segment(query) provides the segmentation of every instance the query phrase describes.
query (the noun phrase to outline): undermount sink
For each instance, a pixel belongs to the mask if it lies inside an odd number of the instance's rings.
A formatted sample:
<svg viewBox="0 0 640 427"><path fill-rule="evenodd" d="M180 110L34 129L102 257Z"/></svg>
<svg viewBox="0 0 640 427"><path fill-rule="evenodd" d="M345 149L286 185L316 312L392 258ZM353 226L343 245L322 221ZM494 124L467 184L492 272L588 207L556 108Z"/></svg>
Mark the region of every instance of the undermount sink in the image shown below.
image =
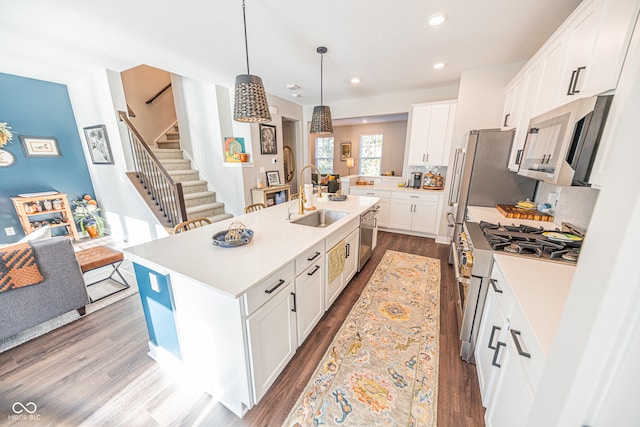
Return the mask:
<svg viewBox="0 0 640 427"><path fill-rule="evenodd" d="M344 212L334 211L321 209L314 212L305 216L301 217L291 221L293 223L308 226L319 228L327 227L335 222L348 215L348 213Z"/></svg>

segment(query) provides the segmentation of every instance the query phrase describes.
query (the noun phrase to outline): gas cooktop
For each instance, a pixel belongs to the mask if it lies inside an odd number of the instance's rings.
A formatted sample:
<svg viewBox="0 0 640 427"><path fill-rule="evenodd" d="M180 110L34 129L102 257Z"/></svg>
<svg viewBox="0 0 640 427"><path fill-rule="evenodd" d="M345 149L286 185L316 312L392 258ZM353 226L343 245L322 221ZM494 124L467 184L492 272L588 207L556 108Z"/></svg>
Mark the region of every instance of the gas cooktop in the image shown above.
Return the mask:
<svg viewBox="0 0 640 427"><path fill-rule="evenodd" d="M534 258L568 264L576 264L579 255L584 234L569 225L564 230L538 228L524 225L509 225L497 224L481 221L479 224L489 245L493 251L518 256Z"/></svg>

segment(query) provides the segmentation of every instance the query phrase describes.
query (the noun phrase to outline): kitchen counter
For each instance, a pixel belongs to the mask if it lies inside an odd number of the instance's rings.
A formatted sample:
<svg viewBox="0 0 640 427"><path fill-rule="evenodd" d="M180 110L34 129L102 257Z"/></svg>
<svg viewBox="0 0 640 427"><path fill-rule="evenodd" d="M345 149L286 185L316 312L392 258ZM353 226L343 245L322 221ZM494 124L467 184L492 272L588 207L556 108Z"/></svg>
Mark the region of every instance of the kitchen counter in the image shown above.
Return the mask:
<svg viewBox="0 0 640 427"><path fill-rule="evenodd" d="M567 298L575 270L575 266L551 262L542 261L501 254L494 254L494 258L513 292L517 303L532 329L546 357L548 356L558 327Z"/></svg>
<svg viewBox="0 0 640 427"><path fill-rule="evenodd" d="M477 222L484 221L492 223L498 223L510 225L525 225L535 227L542 227L546 229L561 229L561 225L554 222L529 220L513 218L508 218L503 215L494 207L489 207L467 206L467 212L468 218L473 222Z"/></svg>
<svg viewBox="0 0 640 427"><path fill-rule="evenodd" d="M396 191L416 192L435 193L443 193L444 189L437 190L433 190L420 188L402 187L398 187L397 185L384 184L362 185L356 185L354 184L349 188L354 189L371 189L375 190Z"/></svg>
<svg viewBox="0 0 640 427"><path fill-rule="evenodd" d="M338 202L314 200L316 208L345 212L350 214L325 228L316 228L287 222L287 210L291 206L292 219L299 218L296 200L185 232L124 249L126 257L161 274L177 274L199 283L233 298L238 298L250 288L315 244L328 236L357 217L380 199L373 197L365 197L349 195L346 201ZM252 242L244 246L233 248L224 248L213 245L212 237L215 233L226 230L234 221L239 221L255 233Z"/></svg>

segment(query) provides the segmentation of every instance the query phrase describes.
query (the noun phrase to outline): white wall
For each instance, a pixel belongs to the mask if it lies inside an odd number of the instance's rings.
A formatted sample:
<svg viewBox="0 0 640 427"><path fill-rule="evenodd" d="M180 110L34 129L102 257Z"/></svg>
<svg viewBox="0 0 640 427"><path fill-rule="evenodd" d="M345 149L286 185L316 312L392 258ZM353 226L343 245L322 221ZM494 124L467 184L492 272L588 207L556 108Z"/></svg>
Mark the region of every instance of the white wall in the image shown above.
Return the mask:
<svg viewBox="0 0 640 427"><path fill-rule="evenodd" d="M637 402L637 381L640 376L640 363L626 363L623 359L629 350L637 349L639 336L633 332L638 322L638 302L640 298L640 265L637 254L640 237L640 171L636 163L640 155L637 133L640 104L640 31L635 31L614 98L600 147L608 149L605 179L596 203L565 308L535 399L528 426L640 426L639 412L636 406L626 406L622 412L613 413L614 402L607 400L609 391L616 396L634 396ZM634 380L625 382L619 380L621 375Z"/></svg>
<svg viewBox="0 0 640 427"><path fill-rule="evenodd" d="M68 85L70 99L78 127L78 132L82 136L84 127L105 124L114 159L114 165L93 164L87 146L83 143L83 148L97 200L107 223L107 229L114 237L121 238L131 243L141 243L167 235L126 175L127 166L130 162L130 153L129 142L117 118L117 110L126 110L126 103L119 74L106 70L101 70Z"/></svg>
<svg viewBox="0 0 640 427"><path fill-rule="evenodd" d="M127 104L136 115L129 118L148 145L154 146L156 141L176 120L176 114L173 97L172 88L170 88L157 97L150 105L145 102L155 95L171 81L171 75L166 71L160 70L146 65L142 65L122 72L121 77Z"/></svg>
<svg viewBox="0 0 640 427"><path fill-rule="evenodd" d="M500 128L506 93L506 87L510 81L525 63L516 63L464 71L461 76L459 91L457 95L457 104L449 162L448 175L453 174L453 166L456 149L465 147L469 131L475 129ZM438 241L444 243L451 240L453 229L447 226L446 217L448 212L454 212L445 199L438 234ZM452 177L446 175L444 192L447 199L449 194Z"/></svg>
<svg viewBox="0 0 640 427"><path fill-rule="evenodd" d="M382 163L381 172L394 171L396 175L402 175L407 131L407 121L376 123L345 126L334 126L334 173L344 176L349 173L345 160L341 160L340 153L340 144L344 142L350 142L352 155L354 159L354 165L351 169L352 174L359 174L359 147L361 135L382 134L384 138L383 143ZM315 148L315 139L311 139L311 151L314 152Z"/></svg>
<svg viewBox="0 0 640 427"><path fill-rule="evenodd" d="M207 180L209 189L216 192L217 201L225 203L225 211L237 215L242 214L245 205L244 196L244 188L241 163L225 166L224 157L224 137L232 136L245 138L245 145L250 145L251 136L248 124L234 129L231 120L231 114L228 88L202 82L172 74L172 83L177 116L181 135L181 147L194 165L200 172L201 178Z"/></svg>

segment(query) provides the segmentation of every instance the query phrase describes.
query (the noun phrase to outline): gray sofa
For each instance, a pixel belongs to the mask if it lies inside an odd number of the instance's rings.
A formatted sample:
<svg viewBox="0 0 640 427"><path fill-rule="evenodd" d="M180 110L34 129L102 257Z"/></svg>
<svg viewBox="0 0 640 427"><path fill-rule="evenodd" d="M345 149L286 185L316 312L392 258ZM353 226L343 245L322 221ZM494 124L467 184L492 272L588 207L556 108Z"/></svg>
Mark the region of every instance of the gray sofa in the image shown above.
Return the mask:
<svg viewBox="0 0 640 427"><path fill-rule="evenodd" d="M70 240L65 237L55 237L31 242L40 271L45 280L41 283L7 291L0 293L0 340L10 337L18 333L73 310L78 310L83 315L85 305L90 303L82 273Z"/></svg>

